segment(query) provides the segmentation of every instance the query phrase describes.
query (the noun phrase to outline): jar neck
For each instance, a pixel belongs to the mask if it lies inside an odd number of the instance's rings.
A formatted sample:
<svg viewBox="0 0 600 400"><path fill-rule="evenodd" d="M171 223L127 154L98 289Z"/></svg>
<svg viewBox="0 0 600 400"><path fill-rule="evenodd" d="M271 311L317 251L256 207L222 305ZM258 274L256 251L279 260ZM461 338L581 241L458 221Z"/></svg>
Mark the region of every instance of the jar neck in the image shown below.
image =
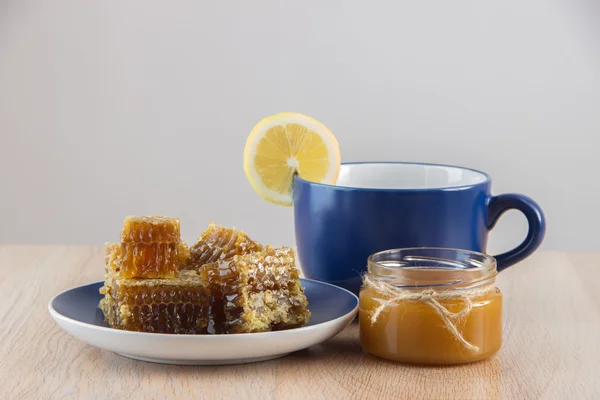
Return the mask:
<svg viewBox="0 0 600 400"><path fill-rule="evenodd" d="M421 289L453 290L470 289L495 284L495 279L497 274L496 263L493 257L480 253L461 250L428 248L386 250L375 254L368 258L368 273L370 278L401 288L416 290Z"/></svg>

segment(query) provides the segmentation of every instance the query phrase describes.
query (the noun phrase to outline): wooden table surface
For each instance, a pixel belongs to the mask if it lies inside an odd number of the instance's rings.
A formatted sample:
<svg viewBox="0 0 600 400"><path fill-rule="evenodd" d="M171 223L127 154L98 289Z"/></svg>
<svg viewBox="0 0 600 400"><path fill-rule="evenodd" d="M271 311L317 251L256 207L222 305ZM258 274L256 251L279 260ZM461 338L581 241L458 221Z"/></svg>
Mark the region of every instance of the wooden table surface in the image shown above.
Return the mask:
<svg viewBox="0 0 600 400"><path fill-rule="evenodd" d="M234 366L204 367L161 365L131 360L80 342L61 330L47 313L47 303L52 296L71 287L103 279L103 248L87 246L2 246L0 250L0 399L68 399L91 398L106 399L195 398L267 399L410 398L600 399L600 254L573 254L542 252L499 275L498 284L504 294L504 346L496 356L483 362L457 367L410 367L375 358L361 353L356 322L330 341L279 359L260 363Z"/></svg>

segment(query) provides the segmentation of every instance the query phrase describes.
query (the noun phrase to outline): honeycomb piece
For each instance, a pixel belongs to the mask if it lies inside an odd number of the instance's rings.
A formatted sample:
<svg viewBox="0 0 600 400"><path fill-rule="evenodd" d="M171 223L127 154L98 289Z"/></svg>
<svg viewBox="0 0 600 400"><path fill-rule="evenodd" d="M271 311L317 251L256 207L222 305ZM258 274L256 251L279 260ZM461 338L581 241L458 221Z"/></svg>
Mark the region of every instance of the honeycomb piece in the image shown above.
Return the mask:
<svg viewBox="0 0 600 400"><path fill-rule="evenodd" d="M113 272L108 275L100 292L104 297L100 302L100 307L105 316L105 320L110 327L124 330L159 333L190 334L207 334L210 317L210 293L206 284L194 270L186 270L180 272L176 278L168 279L134 279L120 278Z"/></svg>
<svg viewBox="0 0 600 400"><path fill-rule="evenodd" d="M116 243L105 243L105 256L104 260L105 270L105 277L108 276L109 271L117 269L116 263L120 248L120 245Z"/></svg>
<svg viewBox="0 0 600 400"><path fill-rule="evenodd" d="M180 219L160 216L128 216L124 222L121 234L121 243L151 244L158 243L178 243L180 240Z"/></svg>
<svg viewBox="0 0 600 400"><path fill-rule="evenodd" d="M216 297L215 309L223 309L222 321L216 320L218 327L222 325L222 333L233 333L258 332L298 327L307 323L311 315L307 307L308 303L299 279L299 272L295 265L294 251L288 248L276 249L267 246L264 251L236 256L228 262L206 264L199 269L203 279L208 282L212 294L220 293L222 297Z"/></svg>
<svg viewBox="0 0 600 400"><path fill-rule="evenodd" d="M248 237L245 233L232 229L216 225L211 223L205 231L201 235L195 244L190 247L191 261L190 266L198 268L205 264L229 259L236 255L240 255L261 250L262 246Z"/></svg>
<svg viewBox="0 0 600 400"><path fill-rule="evenodd" d="M115 260L115 269L118 273L119 277L126 278L171 278L176 276L179 269L179 265L178 244L173 243L140 244L126 243L122 243L119 248L119 252Z"/></svg>
<svg viewBox="0 0 600 400"><path fill-rule="evenodd" d="M191 262L191 256L189 248L186 242L180 241L178 244L178 257L180 268L186 268Z"/></svg>

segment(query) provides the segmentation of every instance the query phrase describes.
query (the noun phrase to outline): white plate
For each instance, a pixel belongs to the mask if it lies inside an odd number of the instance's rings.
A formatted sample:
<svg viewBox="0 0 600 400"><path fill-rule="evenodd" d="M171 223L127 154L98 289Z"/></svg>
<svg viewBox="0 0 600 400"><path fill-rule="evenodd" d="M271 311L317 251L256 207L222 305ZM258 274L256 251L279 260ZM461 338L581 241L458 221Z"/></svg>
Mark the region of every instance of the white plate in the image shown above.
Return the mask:
<svg viewBox="0 0 600 400"><path fill-rule="evenodd" d="M49 312L57 323L67 332L86 343L131 358L146 361L173 364L202 365L215 365L257 362L281 357L293 352L318 344L338 334L352 321L357 312L358 298L349 291L329 284L302 278L302 283L305 288L312 317L308 324L300 328L273 332L223 335L183 335L134 332L112 329L105 324L102 313L98 306L101 296L98 291L104 282L97 282L68 290L54 297L48 304Z"/></svg>

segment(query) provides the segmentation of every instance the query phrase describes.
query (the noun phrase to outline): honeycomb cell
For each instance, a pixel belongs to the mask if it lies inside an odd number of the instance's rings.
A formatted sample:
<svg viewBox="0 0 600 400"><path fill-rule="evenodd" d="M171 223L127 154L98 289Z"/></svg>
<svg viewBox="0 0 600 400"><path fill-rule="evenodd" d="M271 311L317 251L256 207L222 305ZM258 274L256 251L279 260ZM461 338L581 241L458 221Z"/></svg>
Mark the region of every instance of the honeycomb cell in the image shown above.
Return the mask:
<svg viewBox="0 0 600 400"><path fill-rule="evenodd" d="M180 240L180 220L177 218L158 216L128 216L124 222L121 234L121 243L149 244L162 243L178 243Z"/></svg>
<svg viewBox="0 0 600 400"><path fill-rule="evenodd" d="M109 275L100 291L104 296L100 303L100 307L104 313L107 324L113 328L144 332L184 334L207 334L210 315L210 293L206 284L199 276L196 271L188 270L180 273L176 278L166 279L127 279Z"/></svg>
<svg viewBox="0 0 600 400"><path fill-rule="evenodd" d="M227 333L258 332L291 328L301 326L308 322L311 314L307 307L308 303L299 279L299 272L295 265L294 250L287 248L276 249L267 246L264 251L235 256L231 261L207 264L200 268L200 276L209 283L211 293L220 293L216 307L223 309L222 322L222 332Z"/></svg>
<svg viewBox="0 0 600 400"><path fill-rule="evenodd" d="M116 266L120 277L127 278L168 278L175 277L179 270L178 244L168 243L142 244L122 243L119 248L119 253L116 259Z"/></svg>
<svg viewBox="0 0 600 400"><path fill-rule="evenodd" d="M191 261L191 256L190 251L188 245L184 241L180 241L178 244L178 249L177 247L178 255L178 259L180 267L181 268L185 268L190 265Z"/></svg>
<svg viewBox="0 0 600 400"><path fill-rule="evenodd" d="M241 255L261 250L263 246L251 239L243 232L213 224L210 224L195 243L190 248L191 259L190 266L197 268L209 263L231 259L234 255Z"/></svg>

